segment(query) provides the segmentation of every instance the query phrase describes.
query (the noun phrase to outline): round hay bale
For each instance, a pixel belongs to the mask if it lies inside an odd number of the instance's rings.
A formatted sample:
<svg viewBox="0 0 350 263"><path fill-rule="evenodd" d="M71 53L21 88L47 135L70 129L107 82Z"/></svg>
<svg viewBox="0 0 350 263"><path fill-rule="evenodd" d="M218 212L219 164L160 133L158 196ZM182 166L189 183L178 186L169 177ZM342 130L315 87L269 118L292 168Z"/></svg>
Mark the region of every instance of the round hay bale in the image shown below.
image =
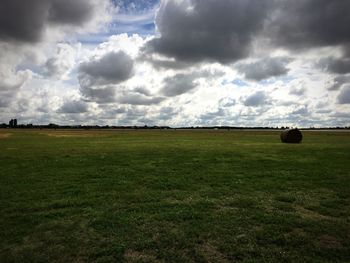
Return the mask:
<svg viewBox="0 0 350 263"><path fill-rule="evenodd" d="M302 140L302 134L299 129L288 129L283 131L280 136L282 142L285 143L300 143Z"/></svg>

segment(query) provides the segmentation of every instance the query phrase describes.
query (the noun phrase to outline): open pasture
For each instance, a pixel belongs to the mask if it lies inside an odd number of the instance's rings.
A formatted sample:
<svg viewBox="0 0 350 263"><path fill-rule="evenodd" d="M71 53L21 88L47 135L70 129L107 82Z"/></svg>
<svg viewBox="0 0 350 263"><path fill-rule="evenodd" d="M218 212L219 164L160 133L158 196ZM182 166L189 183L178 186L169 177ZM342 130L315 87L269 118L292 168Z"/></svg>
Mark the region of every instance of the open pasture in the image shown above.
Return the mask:
<svg viewBox="0 0 350 263"><path fill-rule="evenodd" d="M350 132L305 132L302 144L281 144L278 131L168 131L66 130L14 130L0 130L0 262L244 262L350 262Z"/></svg>

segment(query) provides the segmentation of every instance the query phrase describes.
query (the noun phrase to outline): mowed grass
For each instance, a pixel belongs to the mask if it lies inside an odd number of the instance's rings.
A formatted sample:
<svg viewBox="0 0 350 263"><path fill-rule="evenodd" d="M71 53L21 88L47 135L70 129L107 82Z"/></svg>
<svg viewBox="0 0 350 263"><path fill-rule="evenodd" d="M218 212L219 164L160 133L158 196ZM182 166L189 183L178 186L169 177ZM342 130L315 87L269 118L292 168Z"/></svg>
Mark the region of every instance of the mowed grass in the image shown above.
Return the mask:
<svg viewBox="0 0 350 263"><path fill-rule="evenodd" d="M8 130L0 130L0 262L241 262L350 262L350 132L304 132L303 144L298 145L281 144L278 132L230 131L85 131Z"/></svg>

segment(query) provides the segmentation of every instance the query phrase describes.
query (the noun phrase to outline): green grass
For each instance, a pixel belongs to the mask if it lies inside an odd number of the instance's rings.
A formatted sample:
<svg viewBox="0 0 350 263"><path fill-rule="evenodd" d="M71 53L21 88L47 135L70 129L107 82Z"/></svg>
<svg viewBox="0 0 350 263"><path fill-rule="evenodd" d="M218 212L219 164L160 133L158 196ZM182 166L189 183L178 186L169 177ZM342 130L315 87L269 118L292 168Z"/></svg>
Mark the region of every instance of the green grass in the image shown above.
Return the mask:
<svg viewBox="0 0 350 263"><path fill-rule="evenodd" d="M35 131L0 130L0 262L245 262L350 262L350 132L304 132L303 144L298 145L281 144L279 140L279 132L197 131Z"/></svg>

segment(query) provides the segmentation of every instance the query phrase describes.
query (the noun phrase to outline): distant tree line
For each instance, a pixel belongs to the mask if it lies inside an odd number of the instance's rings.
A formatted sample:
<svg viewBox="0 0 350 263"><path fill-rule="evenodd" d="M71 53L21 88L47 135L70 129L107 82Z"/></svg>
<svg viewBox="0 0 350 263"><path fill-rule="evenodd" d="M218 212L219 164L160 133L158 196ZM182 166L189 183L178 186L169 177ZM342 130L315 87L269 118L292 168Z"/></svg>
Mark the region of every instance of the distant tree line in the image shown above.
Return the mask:
<svg viewBox="0 0 350 263"><path fill-rule="evenodd" d="M181 127L159 126L146 126L148 125L140 126L115 126L103 125L105 126L97 125L59 125L52 123L46 125L24 124L18 124L16 119L11 119L8 124L4 123L0 124L0 128L6 129L4 128L29 129L133 129L137 130L138 129L156 129L161 130L159 129L188 130L194 129L197 130L204 130L208 129L217 130L282 130L292 128L287 126L275 127L258 127L260 126L252 127L246 127L224 126L201 126ZM340 129L350 129L350 127L329 127L319 128L311 127L309 128L302 128L302 130L317 130Z"/></svg>

